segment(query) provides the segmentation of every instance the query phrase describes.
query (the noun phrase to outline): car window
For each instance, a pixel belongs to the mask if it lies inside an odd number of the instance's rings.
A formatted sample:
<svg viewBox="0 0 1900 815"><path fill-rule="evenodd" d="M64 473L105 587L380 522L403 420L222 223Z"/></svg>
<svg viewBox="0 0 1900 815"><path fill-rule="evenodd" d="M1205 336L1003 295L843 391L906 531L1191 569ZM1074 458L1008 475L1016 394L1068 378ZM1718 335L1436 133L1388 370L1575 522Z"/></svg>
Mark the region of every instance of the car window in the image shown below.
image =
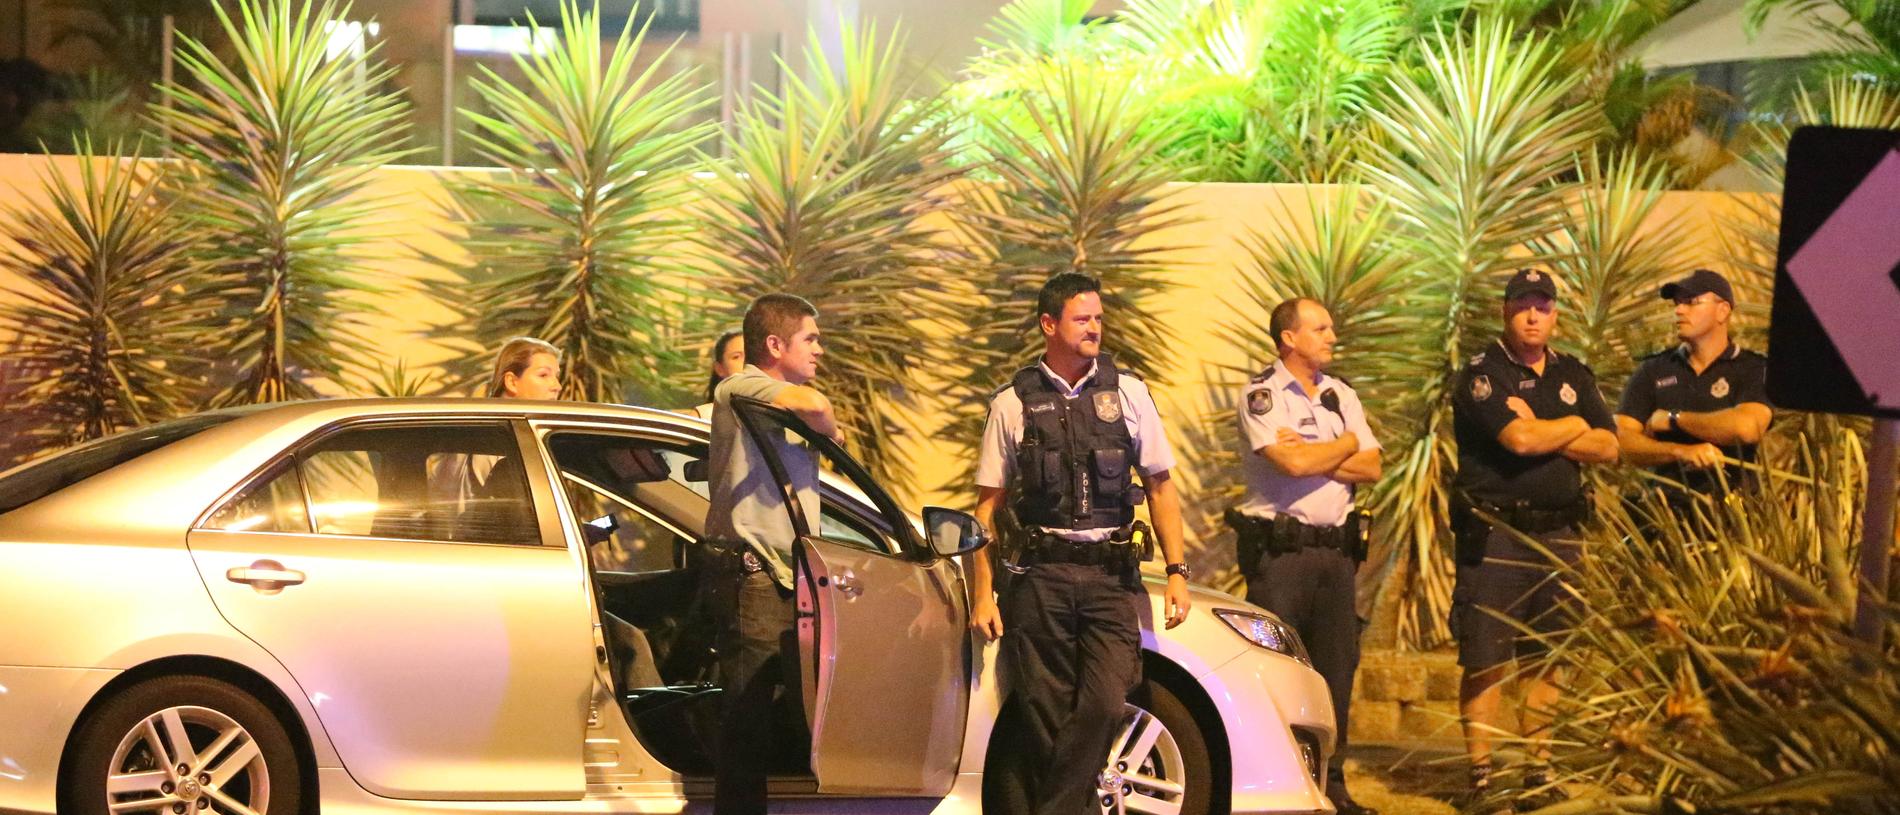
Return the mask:
<svg viewBox="0 0 1900 815"><path fill-rule="evenodd" d="M612 571L651 571L675 568L685 560L681 548L697 540L702 532L707 502L704 475L705 447L606 433L559 431L547 436L547 446L558 467L572 512L588 539L590 558L597 569Z"/></svg>
<svg viewBox="0 0 1900 815"><path fill-rule="evenodd" d="M874 511L866 518L842 511L831 496L823 496L819 534L831 539L834 532L841 536L833 540L887 553L897 553L922 544L915 539L906 514L865 469L834 442L813 432L801 422L791 419L789 413L754 400L747 404L734 400L740 417L750 430L755 428L761 434L790 433L799 444L815 458L824 472L847 482L868 500ZM782 461L774 470L777 476L784 467Z"/></svg>
<svg viewBox="0 0 1900 815"><path fill-rule="evenodd" d="M346 429L325 438L298 454L301 479L308 496L310 520L317 534L471 543L540 545L532 503L514 435L505 423L461 423L434 425L393 425Z"/></svg>
<svg viewBox="0 0 1900 815"><path fill-rule="evenodd" d="M886 535L877 530L864 519L856 516L827 497L823 502L822 509L821 536L832 541L887 553L895 552L896 548Z"/></svg>
<svg viewBox="0 0 1900 815"><path fill-rule="evenodd" d="M570 504L588 544L589 555L596 571L645 572L671 570L681 566L684 548L689 542L675 528L628 504L619 498L576 477L564 475Z"/></svg>
<svg viewBox="0 0 1900 815"><path fill-rule="evenodd" d="M0 474L0 513L8 512L129 461L237 418L241 412L219 412L176 419L124 432L77 446L43 459L27 463Z"/></svg>
<svg viewBox="0 0 1900 815"><path fill-rule="evenodd" d="M307 505L294 460L287 458L275 465L243 491L210 516L203 528L245 532L309 533L311 529L306 509Z"/></svg>

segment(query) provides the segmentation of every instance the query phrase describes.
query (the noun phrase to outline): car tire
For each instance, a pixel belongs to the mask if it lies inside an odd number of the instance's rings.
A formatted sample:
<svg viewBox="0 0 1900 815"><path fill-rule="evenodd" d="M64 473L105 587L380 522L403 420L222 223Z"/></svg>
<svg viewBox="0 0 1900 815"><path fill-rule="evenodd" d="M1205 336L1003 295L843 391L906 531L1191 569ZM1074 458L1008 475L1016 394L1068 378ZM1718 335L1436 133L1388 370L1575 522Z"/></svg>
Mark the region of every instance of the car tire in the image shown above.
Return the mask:
<svg viewBox="0 0 1900 815"><path fill-rule="evenodd" d="M1118 733L1105 771L1123 774L1122 795L1104 795L1102 812L1128 812L1177 811L1182 815L1210 815L1214 794L1214 762L1198 720L1184 702L1165 685L1150 681L1133 696L1141 702L1127 705L1122 729ZM1153 746L1141 756L1132 755L1128 742L1154 734ZM1153 800L1166 806L1148 806L1143 797ZM1179 794L1169 791L1168 783L1179 787Z"/></svg>
<svg viewBox="0 0 1900 815"><path fill-rule="evenodd" d="M139 810L161 815L183 811L183 815L210 815L232 811L235 803L261 815L298 815L302 808L302 766L290 735L275 713L251 694L230 683L203 676L166 676L143 681L113 695L90 713L75 734L62 778L61 813L108 815L116 802L151 801ZM183 756L176 743L182 738L193 755ZM178 772L182 760L187 772Z"/></svg>

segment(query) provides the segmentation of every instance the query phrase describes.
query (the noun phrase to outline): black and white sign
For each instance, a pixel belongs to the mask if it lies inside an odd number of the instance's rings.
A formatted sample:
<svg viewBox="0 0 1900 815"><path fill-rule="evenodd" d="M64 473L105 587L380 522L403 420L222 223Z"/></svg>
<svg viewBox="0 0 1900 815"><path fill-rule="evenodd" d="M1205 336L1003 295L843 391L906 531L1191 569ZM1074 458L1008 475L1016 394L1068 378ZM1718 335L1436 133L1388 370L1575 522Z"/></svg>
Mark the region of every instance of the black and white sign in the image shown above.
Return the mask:
<svg viewBox="0 0 1900 815"><path fill-rule="evenodd" d="M1776 406L1807 411L1900 417L1900 131L1807 127L1796 131L1789 146L1769 341L1768 391Z"/></svg>

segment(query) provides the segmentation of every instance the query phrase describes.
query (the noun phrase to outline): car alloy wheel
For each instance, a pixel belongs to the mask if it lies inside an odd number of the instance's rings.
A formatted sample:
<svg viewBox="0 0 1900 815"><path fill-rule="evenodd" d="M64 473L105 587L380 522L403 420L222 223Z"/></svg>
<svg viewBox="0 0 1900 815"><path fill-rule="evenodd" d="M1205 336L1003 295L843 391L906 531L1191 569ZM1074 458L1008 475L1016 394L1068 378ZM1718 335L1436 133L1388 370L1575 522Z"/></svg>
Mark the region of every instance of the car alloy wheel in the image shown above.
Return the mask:
<svg viewBox="0 0 1900 815"><path fill-rule="evenodd" d="M219 679L195 674L153 677L112 692L89 711L73 738L74 751L62 759L59 813L67 815L298 815L303 811L304 761L280 716L249 690Z"/></svg>
<svg viewBox="0 0 1900 815"><path fill-rule="evenodd" d="M1180 815L1187 797L1187 769L1180 745L1165 723L1154 714L1134 704L1125 705L1122 725L1109 755L1110 761L1098 779L1103 813L1142 813L1146 815Z"/></svg>
<svg viewBox="0 0 1900 815"><path fill-rule="evenodd" d="M194 813L266 814L269 810L270 772L263 752L251 734L234 719L216 710L195 706L167 707L140 720L123 736L110 761L106 782L109 805L114 812L169 812L179 815Z"/></svg>

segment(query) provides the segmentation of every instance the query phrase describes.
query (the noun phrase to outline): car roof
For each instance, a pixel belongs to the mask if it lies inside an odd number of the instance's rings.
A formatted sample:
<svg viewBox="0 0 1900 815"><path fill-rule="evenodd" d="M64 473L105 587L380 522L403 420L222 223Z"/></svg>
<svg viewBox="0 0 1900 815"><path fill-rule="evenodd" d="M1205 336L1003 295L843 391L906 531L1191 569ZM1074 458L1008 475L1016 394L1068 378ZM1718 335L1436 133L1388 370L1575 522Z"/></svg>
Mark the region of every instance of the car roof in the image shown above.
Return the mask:
<svg viewBox="0 0 1900 815"><path fill-rule="evenodd" d="M674 432L705 440L711 424L695 415L637 406L585 402L452 397L412 398L310 399L224 409L207 413L233 416L231 420L83 480L0 517L0 540L94 542L103 530L136 537L141 533L158 543L183 535L199 516L243 480L297 442L329 426L359 420L419 418L480 418L602 422ZM867 507L872 503L855 485L825 473L824 484Z"/></svg>

